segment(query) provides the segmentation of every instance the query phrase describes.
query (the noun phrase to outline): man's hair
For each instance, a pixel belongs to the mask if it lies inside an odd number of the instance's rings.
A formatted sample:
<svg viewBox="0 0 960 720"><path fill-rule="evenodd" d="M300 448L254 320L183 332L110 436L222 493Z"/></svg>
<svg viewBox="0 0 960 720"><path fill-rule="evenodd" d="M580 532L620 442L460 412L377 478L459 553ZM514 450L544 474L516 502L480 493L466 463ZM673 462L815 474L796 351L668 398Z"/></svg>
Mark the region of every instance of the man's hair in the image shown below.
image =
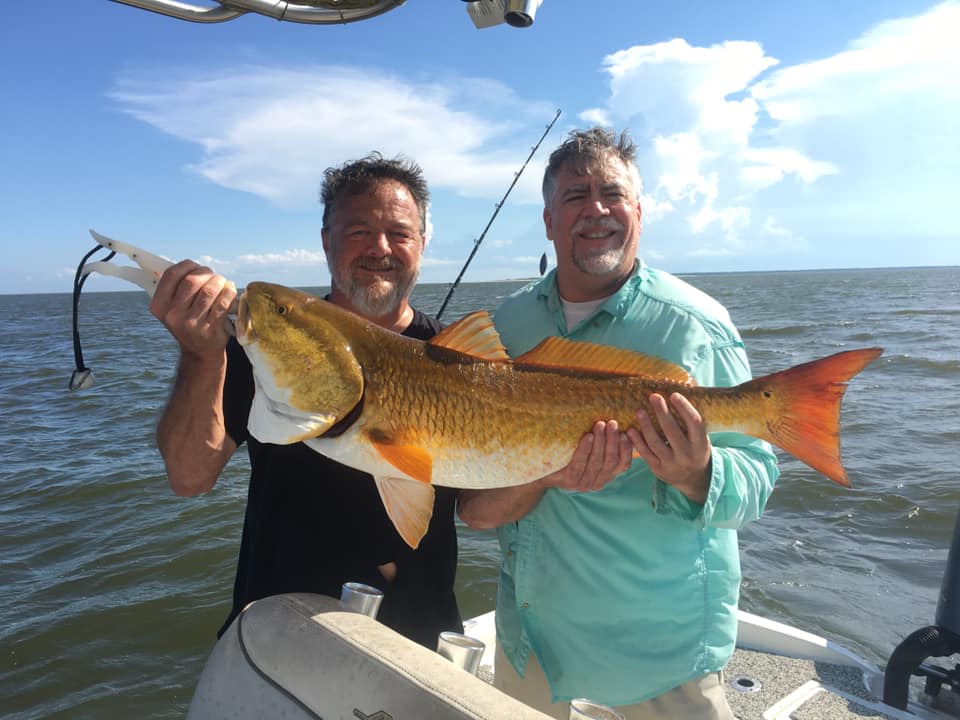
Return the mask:
<svg viewBox="0 0 960 720"><path fill-rule="evenodd" d="M543 178L542 191L545 206L549 206L556 188L556 175L563 169L568 169L578 175L586 175L590 169L607 161L612 157L623 161L633 180L638 201L641 189L641 180L635 163L636 145L627 132L623 130L618 136L615 132L599 127L594 127L586 130L574 130L570 132L567 139L551 153Z"/></svg>
<svg viewBox="0 0 960 720"><path fill-rule="evenodd" d="M379 152L375 151L358 160L348 162L339 167L330 167L325 170L320 192L320 199L324 206L322 221L323 229L327 229L329 216L339 200L346 194L363 194L384 181L396 181L405 186L412 196L417 206L421 224L420 231L426 236L428 220L429 192L422 170L418 164L402 156L392 159L384 159Z"/></svg>

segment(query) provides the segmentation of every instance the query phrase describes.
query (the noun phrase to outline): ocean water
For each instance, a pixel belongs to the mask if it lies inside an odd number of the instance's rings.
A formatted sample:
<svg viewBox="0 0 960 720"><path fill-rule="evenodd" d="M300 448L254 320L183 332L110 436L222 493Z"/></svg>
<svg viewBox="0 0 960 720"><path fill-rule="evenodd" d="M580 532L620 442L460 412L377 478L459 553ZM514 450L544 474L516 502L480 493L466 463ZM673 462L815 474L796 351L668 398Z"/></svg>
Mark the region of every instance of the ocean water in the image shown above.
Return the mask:
<svg viewBox="0 0 960 720"><path fill-rule="evenodd" d="M81 328L86 364L94 370L96 386L80 393L66 390L73 363L69 294L0 296L0 589L0 716L12 718L182 718L219 625L228 611L245 498L247 466L239 452L212 493L196 499L177 498L169 491L153 440L154 423L165 401L176 360L176 346L149 313L144 293L97 293L94 278L81 300ZM960 267L700 275L685 278L726 304L741 331L756 376L851 347L882 346L887 352L851 382L844 402L842 443L852 489L842 489L788 456L781 455L783 473L764 516L741 532L744 609L826 635L880 665L908 632L932 623L960 496L960 478L954 464L960 444ZM458 593L466 616L492 608L496 585L497 548L494 534L462 528ZM475 308L492 308L521 283L463 284L443 317L448 322ZM424 311L436 312L448 286L421 285L415 300Z"/></svg>

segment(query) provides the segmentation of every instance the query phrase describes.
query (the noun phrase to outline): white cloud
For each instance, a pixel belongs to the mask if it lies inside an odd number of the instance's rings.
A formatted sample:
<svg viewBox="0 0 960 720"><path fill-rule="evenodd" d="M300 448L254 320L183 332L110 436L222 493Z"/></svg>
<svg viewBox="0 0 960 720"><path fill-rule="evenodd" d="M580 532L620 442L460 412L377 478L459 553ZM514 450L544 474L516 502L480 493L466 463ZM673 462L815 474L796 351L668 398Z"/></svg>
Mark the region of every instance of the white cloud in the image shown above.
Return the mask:
<svg viewBox="0 0 960 720"><path fill-rule="evenodd" d="M759 44L750 42L727 42L707 48L690 46L684 39L646 46L636 46L610 54L604 60L604 66L610 78L610 98L605 113L615 118L640 118L646 133L655 136L690 130L722 136L728 141L743 143L754 122L756 103L749 98L732 99L731 95L741 92L751 80L778 61L766 56Z"/></svg>
<svg viewBox="0 0 960 720"><path fill-rule="evenodd" d="M694 132L680 132L665 136L654 137L654 148L660 159L660 173L656 185L659 194L665 195L672 204L684 199L690 204L695 202L699 196L710 192L707 179L702 172L702 168L705 152L698 135Z"/></svg>
<svg viewBox="0 0 960 720"><path fill-rule="evenodd" d="M703 258L727 257L735 255L734 251L728 248L718 247L700 247L692 250L688 253L690 257Z"/></svg>
<svg viewBox="0 0 960 720"><path fill-rule="evenodd" d="M463 264L461 260L454 260L434 257L427 255L423 255L421 262L421 268L444 268Z"/></svg>
<svg viewBox="0 0 960 720"><path fill-rule="evenodd" d="M235 264L251 266L266 265L272 266L285 265L326 265L325 253L321 251L314 251L303 249L295 249L277 253L249 254L240 255L235 259Z"/></svg>
<svg viewBox="0 0 960 720"><path fill-rule="evenodd" d="M489 79L451 78L444 82L418 83L382 72L327 66L293 69L256 66L206 72L184 71L172 79L154 80L145 74L128 74L119 80L111 95L128 113L173 136L201 145L204 157L190 168L218 185L255 194L287 208L315 207L323 168L378 150L388 157L402 153L420 163L434 188L449 187L466 196L493 197L504 192L504 178L511 178L526 155L528 122L540 123L549 112L543 103L521 101L507 86ZM516 202L538 202L540 180L524 175L514 190Z"/></svg>
<svg viewBox="0 0 960 720"><path fill-rule="evenodd" d="M773 216L767 216L764 220L759 232L759 237L763 243L773 247L773 249L786 250L797 252L809 249L809 244L805 238L796 234L793 230L782 226Z"/></svg>
<svg viewBox="0 0 960 720"><path fill-rule="evenodd" d="M772 118L785 125L812 122L821 117L860 116L870 114L891 101L921 94L960 98L960 86L956 79L960 73L960 53L956 42L960 26L960 2L943 2L918 16L887 21L878 25L853 42L849 49L827 58L779 70L751 88L751 95L760 101Z"/></svg>
<svg viewBox="0 0 960 720"><path fill-rule="evenodd" d="M645 218L671 234L671 257L683 254L681 244L698 236L699 245L686 254L700 256L769 252L772 246L800 255L811 250L809 235L836 237L846 229L863 233L863 218L880 218L897 206L904 234L925 215L944 214L932 206L943 198L940 188L955 184L960 158L955 119L960 113L960 1L949 0L915 16L886 21L868 29L837 54L785 67L755 42L728 42L697 48L682 40L628 48L605 56L603 66L609 78L609 97L602 107L585 110L580 116L631 130L640 147L639 163L650 195L645 197ZM823 214L797 210L816 202ZM912 178L912 183L897 182L894 178Z"/></svg>
<svg viewBox="0 0 960 720"><path fill-rule="evenodd" d="M839 168L831 162L813 160L796 149L783 147L775 148L747 148L740 155L741 162L740 177L744 184L752 189L757 190L780 181L790 174L795 175L801 182L809 184L815 182L821 177L840 173Z"/></svg>

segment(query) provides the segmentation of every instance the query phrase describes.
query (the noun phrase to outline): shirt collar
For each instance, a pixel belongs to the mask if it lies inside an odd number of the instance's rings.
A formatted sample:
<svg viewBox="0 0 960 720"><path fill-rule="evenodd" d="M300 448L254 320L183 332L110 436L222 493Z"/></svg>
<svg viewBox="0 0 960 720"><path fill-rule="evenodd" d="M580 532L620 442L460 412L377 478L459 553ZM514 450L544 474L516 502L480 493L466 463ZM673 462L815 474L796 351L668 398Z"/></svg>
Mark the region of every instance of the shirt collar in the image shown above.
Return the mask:
<svg viewBox="0 0 960 720"><path fill-rule="evenodd" d="M643 278L647 265L639 256L629 277L617 291L599 308L597 312L606 312L615 317L623 317L627 311L643 282ZM557 283L557 271L554 267L539 285L538 296L546 302L551 313L562 312L562 306Z"/></svg>

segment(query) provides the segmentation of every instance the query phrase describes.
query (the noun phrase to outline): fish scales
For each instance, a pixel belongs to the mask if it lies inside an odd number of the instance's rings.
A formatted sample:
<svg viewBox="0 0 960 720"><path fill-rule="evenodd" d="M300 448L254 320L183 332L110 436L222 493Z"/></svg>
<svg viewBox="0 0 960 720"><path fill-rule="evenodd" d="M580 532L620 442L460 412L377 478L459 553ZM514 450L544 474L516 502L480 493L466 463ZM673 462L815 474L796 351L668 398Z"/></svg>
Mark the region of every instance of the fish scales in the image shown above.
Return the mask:
<svg viewBox="0 0 960 720"><path fill-rule="evenodd" d="M622 429L635 425L635 411L641 407L650 412L649 395L654 392L665 394L680 390L700 396L705 417L718 416L717 429L739 429L727 419L736 416L735 408L748 400L740 395L714 397L681 385L623 377L583 377L560 371L528 371L507 363L478 364L465 357L461 362L436 363L424 355L405 356L403 344L377 344L374 357L359 358L362 366L376 369L366 373L366 394L381 411L366 422L401 444L422 444L433 449L434 483L469 488L490 475L489 486L503 486L527 482L564 465L580 437L599 420L616 419ZM460 465L482 455L487 466L485 473L466 475L454 469L442 470L449 465Z"/></svg>

